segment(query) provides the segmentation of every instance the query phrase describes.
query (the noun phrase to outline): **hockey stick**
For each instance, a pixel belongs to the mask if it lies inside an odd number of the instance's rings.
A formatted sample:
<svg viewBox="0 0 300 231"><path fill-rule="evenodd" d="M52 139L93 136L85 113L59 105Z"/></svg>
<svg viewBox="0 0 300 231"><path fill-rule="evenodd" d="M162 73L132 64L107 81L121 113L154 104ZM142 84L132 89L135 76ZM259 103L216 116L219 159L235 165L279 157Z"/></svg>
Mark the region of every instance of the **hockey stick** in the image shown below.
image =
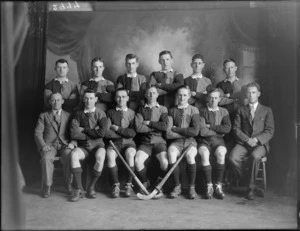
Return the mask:
<svg viewBox="0 0 300 231"><path fill-rule="evenodd" d="M138 193L137 192L137 197L140 199L144 200L148 200L156 197L154 196L158 194L161 192L162 185L163 186L170 176L174 170L183 158L187 153L191 147L192 146L192 142L186 149L183 153L178 159L176 162L168 172L162 180L149 195L145 195ZM158 197L157 197L155 198L160 198Z"/></svg>
<svg viewBox="0 0 300 231"><path fill-rule="evenodd" d="M145 187L138 178L129 166L122 156L118 150L115 146L113 142L110 140L109 142L112 146L115 151L120 158L121 160L124 164L139 186L143 191L145 193L148 195L149 193Z"/></svg>

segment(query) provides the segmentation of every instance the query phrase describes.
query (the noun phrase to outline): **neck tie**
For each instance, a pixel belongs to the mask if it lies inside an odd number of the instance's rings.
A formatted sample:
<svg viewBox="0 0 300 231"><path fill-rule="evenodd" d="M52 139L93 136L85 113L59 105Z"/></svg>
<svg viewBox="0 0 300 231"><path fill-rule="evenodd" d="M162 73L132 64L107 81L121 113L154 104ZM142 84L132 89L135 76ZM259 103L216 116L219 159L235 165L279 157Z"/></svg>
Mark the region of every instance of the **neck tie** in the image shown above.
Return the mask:
<svg viewBox="0 0 300 231"><path fill-rule="evenodd" d="M255 114L254 109L254 105L250 105L251 121L253 121Z"/></svg>
<svg viewBox="0 0 300 231"><path fill-rule="evenodd" d="M55 120L58 125L60 125L60 121L61 123L60 118L59 111L57 111L54 116Z"/></svg>

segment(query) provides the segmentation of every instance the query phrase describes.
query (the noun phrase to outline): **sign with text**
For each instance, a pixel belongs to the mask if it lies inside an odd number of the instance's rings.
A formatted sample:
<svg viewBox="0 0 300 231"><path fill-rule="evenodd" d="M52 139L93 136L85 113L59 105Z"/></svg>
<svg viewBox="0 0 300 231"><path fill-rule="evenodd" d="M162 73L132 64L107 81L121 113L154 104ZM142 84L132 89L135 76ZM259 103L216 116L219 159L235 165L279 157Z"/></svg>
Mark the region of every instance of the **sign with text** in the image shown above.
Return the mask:
<svg viewBox="0 0 300 231"><path fill-rule="evenodd" d="M52 12L59 11L57 12L66 11L93 11L93 9L91 3L87 2L73 1L64 1L62 2L49 2L48 5L48 10Z"/></svg>

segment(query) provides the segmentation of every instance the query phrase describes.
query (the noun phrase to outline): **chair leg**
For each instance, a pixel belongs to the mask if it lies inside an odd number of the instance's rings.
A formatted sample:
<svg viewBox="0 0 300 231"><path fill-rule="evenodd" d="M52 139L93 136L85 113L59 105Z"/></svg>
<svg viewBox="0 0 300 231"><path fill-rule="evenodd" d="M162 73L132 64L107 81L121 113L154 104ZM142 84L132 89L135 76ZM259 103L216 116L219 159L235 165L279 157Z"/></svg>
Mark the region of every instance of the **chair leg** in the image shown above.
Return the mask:
<svg viewBox="0 0 300 231"><path fill-rule="evenodd" d="M263 163L263 172L264 178L263 176L264 186L264 190L265 192L267 187L266 176L266 171L265 164L263 161L262 165Z"/></svg>

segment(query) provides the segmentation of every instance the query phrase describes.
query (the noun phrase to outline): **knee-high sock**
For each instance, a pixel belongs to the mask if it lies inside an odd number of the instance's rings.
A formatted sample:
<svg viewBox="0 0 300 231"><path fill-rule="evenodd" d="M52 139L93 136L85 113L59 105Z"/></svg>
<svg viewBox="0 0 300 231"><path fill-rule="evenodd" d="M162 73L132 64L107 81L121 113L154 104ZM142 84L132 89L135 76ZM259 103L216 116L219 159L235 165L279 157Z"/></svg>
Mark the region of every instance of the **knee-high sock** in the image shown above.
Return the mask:
<svg viewBox="0 0 300 231"><path fill-rule="evenodd" d="M147 174L147 169L145 166L141 171L137 171L139 177L142 183L147 182L148 179L147 178L146 172Z"/></svg>
<svg viewBox="0 0 300 231"><path fill-rule="evenodd" d="M98 179L101 175L102 172L99 172L94 169L93 168L93 172L91 181L89 187L94 187Z"/></svg>
<svg viewBox="0 0 300 231"><path fill-rule="evenodd" d="M203 170L205 175L206 181L208 183L212 183L212 179L211 174L212 176L212 170L211 165L206 165L208 166L203 166Z"/></svg>
<svg viewBox="0 0 300 231"><path fill-rule="evenodd" d="M196 171L196 163L192 164L188 164L187 162L187 170L188 182L189 186L195 185Z"/></svg>
<svg viewBox="0 0 300 231"><path fill-rule="evenodd" d="M119 183L118 174L118 167L117 165L113 166L115 167L109 168L111 181L112 184Z"/></svg>
<svg viewBox="0 0 300 231"><path fill-rule="evenodd" d="M127 182L125 183L132 183L133 176L132 175L128 170ZM131 169L134 173L135 169L134 166L130 166Z"/></svg>
<svg viewBox="0 0 300 231"><path fill-rule="evenodd" d="M175 186L180 185L180 170L178 166L179 165L177 165L172 174ZM174 165L175 164L170 164L170 170Z"/></svg>
<svg viewBox="0 0 300 231"><path fill-rule="evenodd" d="M165 174L166 176L167 170L160 169L159 173L159 177L162 178L164 178Z"/></svg>
<svg viewBox="0 0 300 231"><path fill-rule="evenodd" d="M81 178L82 172L82 168L80 167L76 168L72 168L72 172L74 176L77 189L83 190L82 182Z"/></svg>
<svg viewBox="0 0 300 231"><path fill-rule="evenodd" d="M225 169L225 164L218 164L218 162L216 166L217 172L217 183L222 183L223 181L223 177Z"/></svg>

